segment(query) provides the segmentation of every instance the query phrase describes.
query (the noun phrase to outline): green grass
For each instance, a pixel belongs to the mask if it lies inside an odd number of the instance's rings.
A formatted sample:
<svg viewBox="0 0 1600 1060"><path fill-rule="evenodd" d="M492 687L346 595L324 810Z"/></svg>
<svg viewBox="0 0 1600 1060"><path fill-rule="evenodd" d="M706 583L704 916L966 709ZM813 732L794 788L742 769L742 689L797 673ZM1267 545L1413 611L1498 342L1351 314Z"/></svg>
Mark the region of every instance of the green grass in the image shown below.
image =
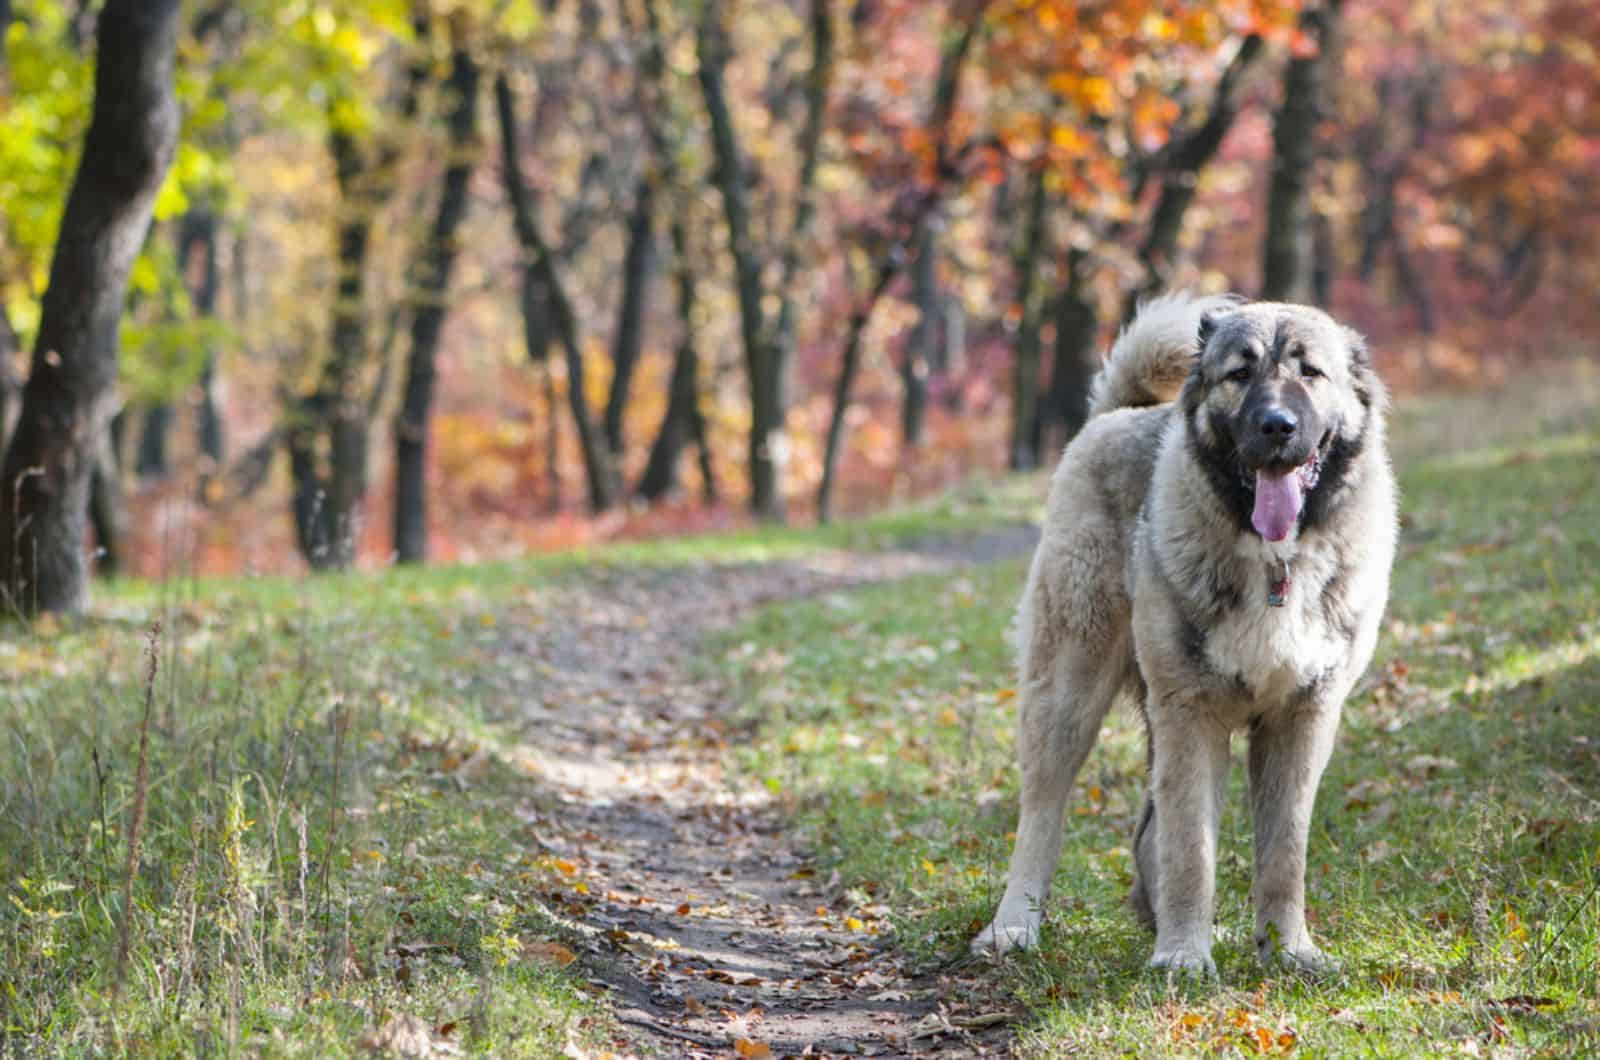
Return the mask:
<svg viewBox="0 0 1600 1060"><path fill-rule="evenodd" d="M1316 814L1308 875L1314 931L1345 969L1324 982L1258 969L1250 943L1249 826L1237 769L1219 857L1218 985L1173 987L1144 969L1152 944L1123 905L1131 874L1128 843L1145 780L1138 721L1116 716L1079 780L1041 949L994 972L1023 1011L1021 1046L1030 1055L1176 1055L1293 1051L1316 1056L1533 1055L1594 1055L1600 1047L1600 454L1593 373L1556 388L1522 385L1509 395L1437 399L1401 408L1395 449L1403 455L1404 531L1387 631L1368 679L1353 697ZM725 646L760 738L746 760L781 796L819 855L861 898L896 911L898 942L932 964L960 953L1001 892L1016 813L1013 671L1004 633L1021 586L1021 563L774 607L729 634Z"/></svg>
<svg viewBox="0 0 1600 1060"><path fill-rule="evenodd" d="M1041 482L1033 478L975 485L904 513L820 530L774 530L639 544L495 565L331 576L127 583L101 590L90 621L0 630L0 1053L351 1055L403 1014L474 1055L552 1055L571 1042L604 1049L619 1032L580 974L541 958L577 941L588 898L529 834L547 805L524 760L519 678L499 665L500 637L535 614L551 586L608 567L757 562L829 548L867 548L980 529L1037 515ZM1018 991L1024 1046L1039 1055L1243 1049L1246 1030L1293 1031L1302 1052L1412 1054L1507 1041L1547 1052L1583 1052L1600 1027L1595 1001L1597 804L1600 793L1597 450L1592 377L1584 383L1516 402L1446 397L1402 409L1397 451L1407 454L1405 543L1383 657L1353 705L1319 810L1311 874L1318 930L1349 971L1330 985L1260 975L1246 954L1248 829L1230 815L1221 890L1223 988L1169 992L1141 971L1149 947L1120 904L1128 879L1126 840L1142 781L1142 748L1123 718L1085 770L1043 952L993 977ZM809 837L867 903L896 910L899 943L931 962L959 949L997 897L1015 814L1009 658L1002 641L1021 575L1016 564L772 608L727 640L760 739L747 764L772 782ZM126 906L128 834L147 691L151 702L143 847ZM149 627L160 619L156 681L143 678ZM1491 410L1551 408L1491 431ZM1530 1011L1496 1003L1521 995L1555 999ZM115 954L126 922L130 955L119 978Z"/></svg>
<svg viewBox="0 0 1600 1060"><path fill-rule="evenodd" d="M401 1016L419 1019L443 1040L480 1055L556 1055L570 1041L603 1048L617 1031L574 969L540 959L552 943L579 948L574 926L590 900L530 836L535 815L556 811L529 779L517 704L529 691L494 655L505 628L531 619L551 585L608 567L753 562L834 547L872 547L1027 518L1026 483L976 484L913 510L818 531L789 529L644 543L495 565L293 578L182 580L101 587L89 620L0 629L0 957L0 1053L351 1055ZM129 824L137 797L141 723L150 702L142 848L126 906ZM146 651L155 622L156 678L146 682ZM126 921L130 954L120 975L115 954Z"/></svg>

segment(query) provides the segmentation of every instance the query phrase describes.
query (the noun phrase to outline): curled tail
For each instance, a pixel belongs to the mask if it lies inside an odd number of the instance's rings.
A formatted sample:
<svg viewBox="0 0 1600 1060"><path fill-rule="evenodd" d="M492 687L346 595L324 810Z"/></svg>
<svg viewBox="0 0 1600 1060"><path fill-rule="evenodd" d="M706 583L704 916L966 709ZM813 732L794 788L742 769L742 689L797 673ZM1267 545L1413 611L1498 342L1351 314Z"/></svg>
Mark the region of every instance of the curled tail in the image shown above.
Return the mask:
<svg viewBox="0 0 1600 1060"><path fill-rule="evenodd" d="M1202 317L1209 312L1227 311L1240 301L1229 295L1198 296L1185 292L1174 292L1143 303L1132 320L1121 330L1090 389L1090 417L1119 408L1158 405L1175 399L1191 370L1197 351L1197 338Z"/></svg>

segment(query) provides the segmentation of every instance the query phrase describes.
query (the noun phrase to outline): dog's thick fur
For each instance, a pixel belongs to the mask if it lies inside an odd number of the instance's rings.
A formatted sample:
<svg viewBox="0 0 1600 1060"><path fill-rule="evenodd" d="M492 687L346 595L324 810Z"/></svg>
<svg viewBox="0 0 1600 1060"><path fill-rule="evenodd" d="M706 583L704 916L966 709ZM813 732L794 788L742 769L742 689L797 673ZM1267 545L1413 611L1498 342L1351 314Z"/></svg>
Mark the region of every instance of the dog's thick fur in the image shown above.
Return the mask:
<svg viewBox="0 0 1600 1060"><path fill-rule="evenodd" d="M1383 438L1387 399L1359 336L1315 308L1176 294L1148 303L1118 338L1091 394L1091 420L1066 450L1052 481L1044 526L1018 613L1021 814L1007 888L993 920L972 943L976 951L1002 952L1037 941L1042 906L1059 857L1064 809L1074 780L1114 700L1125 696L1142 706L1149 742L1150 786L1133 840L1137 874L1130 903L1157 936L1151 966L1215 974L1211 955L1217 835L1234 729L1248 729L1250 794L1255 840L1255 940L1260 957L1315 971L1330 966L1305 927L1304 883L1307 837L1316 788L1332 749L1343 700L1370 660L1386 600L1396 535L1396 492ZM1261 521L1256 475L1300 474L1305 487L1291 525Z"/></svg>

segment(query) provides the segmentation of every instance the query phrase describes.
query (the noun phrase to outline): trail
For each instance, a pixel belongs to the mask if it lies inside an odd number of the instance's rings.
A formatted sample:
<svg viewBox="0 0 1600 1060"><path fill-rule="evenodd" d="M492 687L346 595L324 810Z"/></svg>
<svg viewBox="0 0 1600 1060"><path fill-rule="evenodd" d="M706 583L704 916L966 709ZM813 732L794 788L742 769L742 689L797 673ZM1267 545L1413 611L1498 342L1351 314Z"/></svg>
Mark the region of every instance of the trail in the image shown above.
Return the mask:
<svg viewBox="0 0 1600 1060"><path fill-rule="evenodd" d="M983 998L998 991L978 980L911 969L892 941L849 931L838 895L787 833L769 792L733 768L730 746L740 739L732 695L693 664L706 636L768 603L1026 554L1036 533L1020 527L882 553L833 553L761 564L663 569L607 569L552 590L540 605L540 620L522 630L509 623L501 648L506 666L529 676L525 706L528 749L560 804L536 830L549 854L575 867L595 898L580 920L587 948L580 966L609 1001L640 1055L699 1057L760 1054L759 1042L775 1055L962 1056L1009 1054L1011 1014Z"/></svg>

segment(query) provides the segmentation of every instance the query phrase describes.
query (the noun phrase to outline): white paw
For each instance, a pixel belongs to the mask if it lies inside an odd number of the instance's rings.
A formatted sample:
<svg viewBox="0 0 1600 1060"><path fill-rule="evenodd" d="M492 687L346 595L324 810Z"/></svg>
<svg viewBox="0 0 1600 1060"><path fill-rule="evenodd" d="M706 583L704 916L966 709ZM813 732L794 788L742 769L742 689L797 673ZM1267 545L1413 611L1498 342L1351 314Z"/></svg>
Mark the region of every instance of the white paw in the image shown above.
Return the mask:
<svg viewBox="0 0 1600 1060"><path fill-rule="evenodd" d="M1149 968L1166 970L1170 974L1181 974L1194 977L1217 978L1217 969L1209 952L1193 945L1178 945L1166 949L1158 948L1149 963Z"/></svg>
<svg viewBox="0 0 1600 1060"><path fill-rule="evenodd" d="M1340 971L1339 963L1314 944L1306 943L1293 949L1266 945L1259 948L1258 954L1262 964L1269 966L1276 964L1294 971L1317 976L1333 975Z"/></svg>
<svg viewBox="0 0 1600 1060"><path fill-rule="evenodd" d="M1037 945L1039 934L1039 918L1035 916L1008 918L997 915L994 921L984 927L972 940L970 948L973 955L1000 957L1015 950L1028 949Z"/></svg>

